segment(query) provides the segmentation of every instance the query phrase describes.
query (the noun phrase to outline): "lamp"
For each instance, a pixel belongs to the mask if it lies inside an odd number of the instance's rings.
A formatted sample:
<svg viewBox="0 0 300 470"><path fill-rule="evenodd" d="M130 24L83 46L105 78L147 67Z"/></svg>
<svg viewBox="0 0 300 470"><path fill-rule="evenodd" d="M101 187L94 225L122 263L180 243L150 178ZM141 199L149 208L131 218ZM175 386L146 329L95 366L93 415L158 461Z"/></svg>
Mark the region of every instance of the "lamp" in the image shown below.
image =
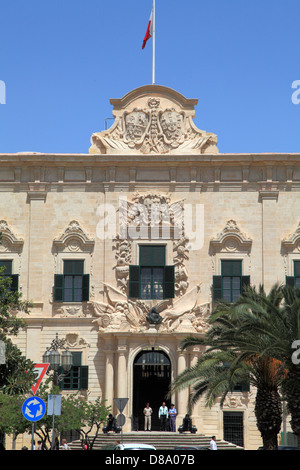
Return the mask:
<svg viewBox="0 0 300 470"><path fill-rule="evenodd" d="M49 370L53 370L54 374L53 373L54 383L56 384L63 379L63 378L70 370L73 364L72 359L72 353L64 346L65 340L58 340L58 335L56 332L56 338L52 342L50 346L43 355L43 363L49 363ZM59 367L62 366L64 373L58 375ZM63 350L60 355L59 349Z"/></svg>

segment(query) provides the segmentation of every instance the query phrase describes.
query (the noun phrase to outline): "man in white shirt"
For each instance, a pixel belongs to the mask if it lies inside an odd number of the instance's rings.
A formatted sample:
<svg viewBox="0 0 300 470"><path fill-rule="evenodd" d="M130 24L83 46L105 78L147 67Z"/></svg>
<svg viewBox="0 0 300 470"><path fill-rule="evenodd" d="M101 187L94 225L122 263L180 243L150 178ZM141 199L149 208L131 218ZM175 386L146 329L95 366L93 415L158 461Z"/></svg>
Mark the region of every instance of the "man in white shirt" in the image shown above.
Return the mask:
<svg viewBox="0 0 300 470"><path fill-rule="evenodd" d="M146 406L143 411L145 417L144 424L144 430L147 431L151 431L151 421L152 409L149 405L149 403L147 403Z"/></svg>
<svg viewBox="0 0 300 470"><path fill-rule="evenodd" d="M158 416L160 420L160 431L166 431L166 425L168 417L168 407L167 407L165 402L163 402L159 409L159 413Z"/></svg>
<svg viewBox="0 0 300 470"><path fill-rule="evenodd" d="M210 442L210 450L217 450L216 437L217 436L212 436L212 438Z"/></svg>

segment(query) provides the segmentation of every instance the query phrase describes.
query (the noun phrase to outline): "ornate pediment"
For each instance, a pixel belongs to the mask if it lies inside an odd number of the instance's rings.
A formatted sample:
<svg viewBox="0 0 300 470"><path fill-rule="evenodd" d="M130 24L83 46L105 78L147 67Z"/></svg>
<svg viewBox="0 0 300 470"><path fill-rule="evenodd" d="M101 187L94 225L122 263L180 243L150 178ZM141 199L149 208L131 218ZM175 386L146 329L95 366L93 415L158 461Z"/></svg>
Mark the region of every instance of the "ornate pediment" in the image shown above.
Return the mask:
<svg viewBox="0 0 300 470"><path fill-rule="evenodd" d="M73 219L63 233L58 238L53 241L53 245L57 251L63 251L65 250L73 252L80 251L92 251L94 247L95 241L94 239L89 237L85 232L77 221Z"/></svg>
<svg viewBox="0 0 300 470"><path fill-rule="evenodd" d="M111 100L115 121L110 129L91 135L91 146L89 150L90 154L117 154L121 153L130 154L164 154L168 153L189 154L218 153L217 144L217 138L215 134L200 130L194 125L193 118L195 114L194 107L198 100L190 100L169 88L157 85L149 85L134 90L120 99Z"/></svg>
<svg viewBox="0 0 300 470"><path fill-rule="evenodd" d="M21 251L23 247L24 241L22 238L18 238L12 231L5 220L1 220L0 223L0 231L1 235L0 246L0 252L19 252Z"/></svg>
<svg viewBox="0 0 300 470"><path fill-rule="evenodd" d="M294 232L290 234L283 240L282 241L282 248L287 252L300 251L300 224L299 222L298 226Z"/></svg>
<svg viewBox="0 0 300 470"><path fill-rule="evenodd" d="M229 220L226 224L222 231L218 233L218 235L210 241L211 250L216 251L232 252L239 251L249 251L252 245L252 241L245 233L241 232L235 220Z"/></svg>

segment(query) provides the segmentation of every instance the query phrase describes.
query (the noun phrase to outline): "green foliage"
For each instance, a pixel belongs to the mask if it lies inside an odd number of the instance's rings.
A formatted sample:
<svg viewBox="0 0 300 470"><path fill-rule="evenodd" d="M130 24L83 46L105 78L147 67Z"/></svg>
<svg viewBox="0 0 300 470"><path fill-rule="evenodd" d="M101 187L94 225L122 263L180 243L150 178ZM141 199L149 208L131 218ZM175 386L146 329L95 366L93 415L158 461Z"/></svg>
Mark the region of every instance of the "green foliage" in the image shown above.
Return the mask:
<svg viewBox="0 0 300 470"><path fill-rule="evenodd" d="M0 268L0 340L5 342L6 348L6 364L0 365L0 391L7 394L12 395L25 393L29 391L35 376L33 371L34 367L33 362L24 357L21 352L12 342L10 336L16 336L25 323L23 319L17 316L18 312L29 314L30 303L22 300L22 294L11 290L11 279L3 275L4 268Z"/></svg>
<svg viewBox="0 0 300 470"><path fill-rule="evenodd" d="M56 432L59 433L75 430L80 433L82 439L88 443L89 449L92 449L93 445L103 423L105 423L110 412L110 408L105 405L99 396L93 403L88 401L77 393L62 396L61 415L54 418ZM42 441L45 447L51 448L53 417L46 414L42 419L36 422L35 433ZM38 395L46 404L48 401L48 394L59 394L59 387L55 386L49 390L49 385L53 378L50 377L40 386ZM31 433L31 425L28 421L27 427L27 431Z"/></svg>
<svg viewBox="0 0 300 470"><path fill-rule="evenodd" d="M25 432L27 427L27 420L23 417L22 412L22 405L24 401L24 397L20 395L8 395L4 393L0 393L0 431L4 434L10 434L14 433L16 436Z"/></svg>

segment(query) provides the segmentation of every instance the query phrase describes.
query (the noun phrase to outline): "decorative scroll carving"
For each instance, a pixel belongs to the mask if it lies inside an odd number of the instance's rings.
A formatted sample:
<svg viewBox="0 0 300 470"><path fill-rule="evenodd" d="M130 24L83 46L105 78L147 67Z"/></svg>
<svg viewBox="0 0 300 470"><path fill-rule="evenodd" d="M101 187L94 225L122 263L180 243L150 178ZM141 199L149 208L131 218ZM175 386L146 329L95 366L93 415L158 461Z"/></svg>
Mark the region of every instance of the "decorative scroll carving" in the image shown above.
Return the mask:
<svg viewBox="0 0 300 470"><path fill-rule="evenodd" d="M240 251L250 251L252 244L252 240L243 233L240 230L235 220L229 220L226 224L222 231L218 234L216 238L211 239L210 244L213 251L233 252Z"/></svg>
<svg viewBox="0 0 300 470"><path fill-rule="evenodd" d="M285 252L300 252L300 223L299 223L297 228L296 229L293 233L288 235L285 239L282 240L282 247Z"/></svg>
<svg viewBox="0 0 300 470"><path fill-rule="evenodd" d="M18 252L22 251L24 241L22 238L18 238L12 231L5 220L1 220L0 223L0 233L2 234L2 238L0 242L0 252Z"/></svg>
<svg viewBox="0 0 300 470"><path fill-rule="evenodd" d="M119 225L122 236L119 234L115 237L113 247L116 251L116 259L117 263L114 267L116 273L117 287L126 294L129 274L129 265L131 264L132 244L132 240L128 233L128 229L140 229L140 239L143 229L147 240L149 236L153 237L167 239L173 239L174 262L175 268L175 293L180 296L184 294L188 287L188 275L185 263L189 259L187 246L189 239L184 235L183 204L184 200L179 200L172 203L169 194L148 193L144 194L134 193L131 201L124 200L119 215Z"/></svg>
<svg viewBox="0 0 300 470"><path fill-rule="evenodd" d="M153 312L153 308L140 301L131 301L127 296L117 289L105 283L104 285L105 302L93 301L90 302L94 310L94 314L97 318L94 321L102 332L123 331L145 332L153 325L148 322L152 318L151 311ZM210 304L199 305L199 300L200 286L196 286L177 300L170 301L163 301L155 306L155 312L161 317L161 321L156 323L155 327L161 332L169 332L173 331L184 332L203 332L207 326L207 320L210 313Z"/></svg>
<svg viewBox="0 0 300 470"><path fill-rule="evenodd" d="M79 223L75 220L72 220L61 236L53 241L53 245L58 251L62 251L66 250L71 252L82 251L92 251L95 243L94 239L90 238L81 227Z"/></svg>
<svg viewBox="0 0 300 470"><path fill-rule="evenodd" d="M127 95L122 100L111 100L115 106L113 113L116 119L114 123L110 129L92 135L90 153L137 153L148 154L155 153L159 154L172 153L202 153L206 152L217 153L217 135L197 129L193 122L195 100L186 100L182 95L167 88L154 85L134 90L130 95L130 101Z"/></svg>

